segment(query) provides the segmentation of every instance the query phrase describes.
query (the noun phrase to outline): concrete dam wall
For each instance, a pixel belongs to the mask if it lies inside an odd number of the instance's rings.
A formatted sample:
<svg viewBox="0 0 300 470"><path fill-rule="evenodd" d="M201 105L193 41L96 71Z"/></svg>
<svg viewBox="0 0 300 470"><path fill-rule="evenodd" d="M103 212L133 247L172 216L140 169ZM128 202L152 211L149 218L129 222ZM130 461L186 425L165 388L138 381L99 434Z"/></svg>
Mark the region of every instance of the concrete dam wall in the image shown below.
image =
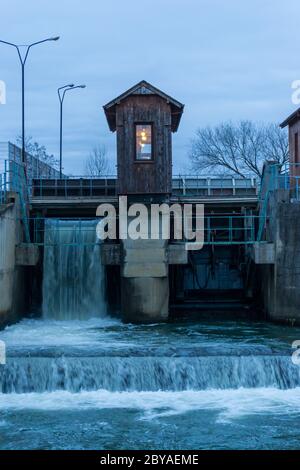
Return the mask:
<svg viewBox="0 0 300 470"><path fill-rule="evenodd" d="M13 203L1 206L0 213L0 328L9 323L16 321L26 313L26 284L25 267L18 264L19 263L17 246L22 242L22 229L18 220L17 215L18 209L17 204Z"/></svg>
<svg viewBox="0 0 300 470"><path fill-rule="evenodd" d="M268 239L272 245L273 257L273 263L261 267L262 288L261 289L264 306L268 317L271 321L287 322L291 324L300 324L300 203L290 201L286 194L281 192L273 194L269 204L269 211L272 215L271 222L268 228Z"/></svg>

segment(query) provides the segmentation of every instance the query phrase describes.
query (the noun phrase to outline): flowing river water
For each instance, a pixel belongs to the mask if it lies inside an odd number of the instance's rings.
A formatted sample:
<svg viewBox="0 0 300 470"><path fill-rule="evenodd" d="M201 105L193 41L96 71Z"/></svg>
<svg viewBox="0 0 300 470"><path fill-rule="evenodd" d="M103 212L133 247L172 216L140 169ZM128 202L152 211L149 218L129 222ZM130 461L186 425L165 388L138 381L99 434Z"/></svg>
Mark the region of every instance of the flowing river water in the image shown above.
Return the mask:
<svg viewBox="0 0 300 470"><path fill-rule="evenodd" d="M91 222L51 221L46 224L43 287L43 317L39 319L26 319L0 332L0 340L5 342L7 351L6 365L0 365L0 449L300 449L300 365L292 364L292 342L300 339L300 329L247 320L239 316L223 320L213 314L178 320L163 324L139 325L123 324L119 319L109 317L106 312L104 276L99 247L95 242L95 224Z"/></svg>
<svg viewBox="0 0 300 470"><path fill-rule="evenodd" d="M7 345L7 364L0 367L0 449L7 449L274 449L300 449L300 366L294 365L291 359L291 343L300 336L300 330L240 319L223 321L210 318L143 326L125 325L119 320L105 317L86 321L24 320L16 325L8 327L0 333L0 338Z"/></svg>

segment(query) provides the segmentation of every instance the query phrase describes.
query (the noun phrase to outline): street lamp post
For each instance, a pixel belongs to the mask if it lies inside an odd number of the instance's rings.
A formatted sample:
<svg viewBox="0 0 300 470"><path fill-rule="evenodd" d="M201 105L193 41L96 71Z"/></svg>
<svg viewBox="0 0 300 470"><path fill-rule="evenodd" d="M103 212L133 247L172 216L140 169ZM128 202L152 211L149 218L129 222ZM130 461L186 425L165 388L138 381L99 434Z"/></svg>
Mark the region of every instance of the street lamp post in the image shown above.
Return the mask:
<svg viewBox="0 0 300 470"><path fill-rule="evenodd" d="M60 103L60 180L62 177L62 152L63 122L63 104L66 92L78 88L84 88L87 86L85 85L79 85L70 84L60 87L59 87L57 91Z"/></svg>
<svg viewBox="0 0 300 470"><path fill-rule="evenodd" d="M25 66L30 49L34 46L45 42L52 41L57 41L59 38L59 36L53 37L38 41L29 45L18 45L2 40L0 42L1 43L12 46L17 49L19 59L21 64L22 78L22 161L24 164L26 159L25 146ZM26 48L25 54L22 56L20 49L22 47Z"/></svg>

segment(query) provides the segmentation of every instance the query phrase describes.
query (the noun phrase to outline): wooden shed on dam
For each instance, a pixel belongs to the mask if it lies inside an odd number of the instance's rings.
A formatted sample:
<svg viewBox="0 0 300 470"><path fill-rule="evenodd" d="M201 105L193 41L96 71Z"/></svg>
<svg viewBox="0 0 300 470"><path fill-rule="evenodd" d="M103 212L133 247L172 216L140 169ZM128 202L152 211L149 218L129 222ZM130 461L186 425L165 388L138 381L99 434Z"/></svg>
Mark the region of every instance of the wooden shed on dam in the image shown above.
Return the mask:
<svg viewBox="0 0 300 470"><path fill-rule="evenodd" d="M117 156L118 194L146 194L167 195L172 193L172 133L177 131L184 108L183 104L143 80L104 106L105 112L110 130L117 133Z"/></svg>

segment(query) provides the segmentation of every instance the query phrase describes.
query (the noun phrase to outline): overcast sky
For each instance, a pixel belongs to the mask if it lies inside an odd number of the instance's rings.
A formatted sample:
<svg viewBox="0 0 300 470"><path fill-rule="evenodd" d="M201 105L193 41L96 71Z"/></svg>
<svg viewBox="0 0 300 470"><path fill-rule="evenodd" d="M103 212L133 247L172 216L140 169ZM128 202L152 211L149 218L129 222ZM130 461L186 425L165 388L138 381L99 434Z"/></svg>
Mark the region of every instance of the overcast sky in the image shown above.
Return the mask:
<svg viewBox="0 0 300 470"><path fill-rule="evenodd" d="M173 140L174 171L183 171L189 167L187 156L190 140L199 126L213 125L225 120L248 119L279 122L295 109L291 99L291 82L300 78L300 58L298 49L300 1L264 0L253 0L246 2L238 0L152 0L148 2L136 0L51 0L2 0L0 7L0 39L22 44L26 44L54 35L60 35L60 40L35 47L31 50L26 67L26 133L47 147L48 151L58 156L59 144L59 104L56 92L57 87L70 82L87 85L86 90L75 90L66 96L64 111L64 165L66 173L81 174L84 167L83 162L93 146L102 143L106 145L112 162L115 157L115 135L109 131L102 108L104 104L143 78L185 104L185 111L178 131ZM7 83L7 105L0 105L0 141L13 140L20 134L21 114L20 67L15 49L0 44L0 79Z"/></svg>

